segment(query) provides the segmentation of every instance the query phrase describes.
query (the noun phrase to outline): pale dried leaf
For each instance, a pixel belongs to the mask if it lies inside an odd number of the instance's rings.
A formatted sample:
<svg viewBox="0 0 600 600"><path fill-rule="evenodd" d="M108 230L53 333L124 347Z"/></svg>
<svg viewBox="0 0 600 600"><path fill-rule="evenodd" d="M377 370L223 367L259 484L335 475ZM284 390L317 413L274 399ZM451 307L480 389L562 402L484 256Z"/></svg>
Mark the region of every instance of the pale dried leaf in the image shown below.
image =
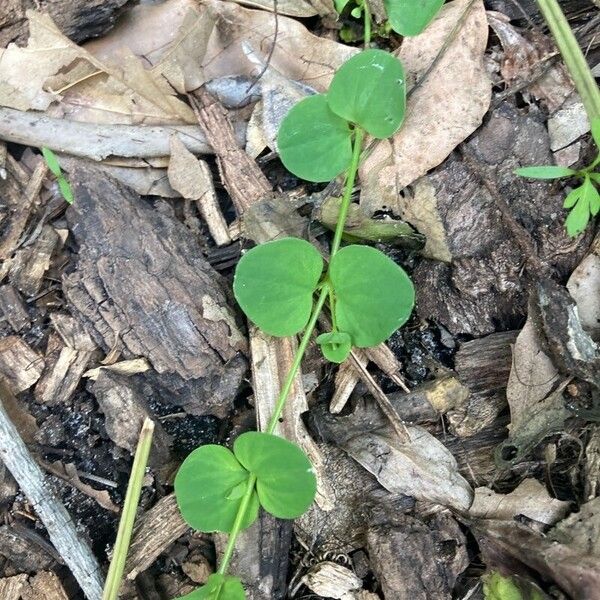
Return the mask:
<svg viewBox="0 0 600 600"><path fill-rule="evenodd" d="M198 199L204 195L207 190L204 172L200 166L200 162L185 146L177 135L172 135L170 141L170 160L167 173L171 186L185 198L190 199Z"/></svg>
<svg viewBox="0 0 600 600"><path fill-rule="evenodd" d="M101 372L105 370L114 372L121 375L132 375L145 372L151 369L151 366L146 358L138 358L117 362L112 364L91 369L85 372L83 376L92 380L92 381L96 381Z"/></svg>
<svg viewBox="0 0 600 600"><path fill-rule="evenodd" d="M435 21L421 35L405 39L398 54L410 77L419 82L427 72L426 77L409 98L405 122L400 130L391 140L380 143L362 166L361 171L363 189L361 199L368 211L384 205L393 207L401 190L441 162L480 125L490 103L491 95L491 83L484 67L483 58L487 43L488 28L483 0L474 0L460 29L432 69L428 71L465 10L473 0L455 0L445 5Z"/></svg>
<svg viewBox="0 0 600 600"><path fill-rule="evenodd" d="M591 253L587 255L571 275L567 284L567 289L577 304L577 311L583 327L596 342L600 342L600 236L595 240Z"/></svg>
<svg viewBox="0 0 600 600"><path fill-rule="evenodd" d="M28 108L45 110L53 100L59 100L63 113L75 119L96 122L148 122L196 122L193 113L187 105L177 98L173 89L162 75L145 69L140 60L128 50L122 48L118 54L118 62L104 63L82 48L73 43L60 32L48 15L33 11L27 11L31 33L28 46L23 49L11 44L0 58L0 80L8 82L11 87L19 90L22 96L16 101L13 93L0 94L0 105L21 109Z"/></svg>
<svg viewBox="0 0 600 600"><path fill-rule="evenodd" d="M381 485L391 492L412 496L416 499L464 510L470 507L472 500L472 490L466 480L459 474L456 460L444 445L423 428L416 426L408 426L411 441L404 443L381 434L371 433L354 437L345 444L344 448L351 456L376 477Z"/></svg>
<svg viewBox="0 0 600 600"><path fill-rule="evenodd" d="M507 397L511 414L511 431L519 428L529 420L533 406L547 398L556 383L557 371L551 360L543 350L540 336L530 316L526 322L515 343L513 354L513 363L507 387Z"/></svg>
<svg viewBox="0 0 600 600"><path fill-rule="evenodd" d="M303 581L310 590L319 596L341 600L349 600L354 597L354 592L359 591L362 587L362 581L349 568L332 562L326 561L316 565L304 576Z"/></svg>
<svg viewBox="0 0 600 600"><path fill-rule="evenodd" d="M566 501L561 501L551 497L545 487L535 479L526 479L512 492L508 494L499 494L486 487L482 487L474 489L474 500L469 512L470 516L489 519L510 520L520 515L551 526L563 518L569 510L570 502Z"/></svg>

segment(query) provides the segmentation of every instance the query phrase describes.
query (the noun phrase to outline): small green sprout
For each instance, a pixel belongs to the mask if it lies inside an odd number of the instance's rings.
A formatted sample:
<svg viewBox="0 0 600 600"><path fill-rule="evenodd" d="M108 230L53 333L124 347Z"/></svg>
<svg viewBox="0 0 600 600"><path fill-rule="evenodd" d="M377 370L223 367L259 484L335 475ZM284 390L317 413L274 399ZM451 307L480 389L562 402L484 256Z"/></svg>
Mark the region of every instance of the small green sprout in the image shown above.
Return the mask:
<svg viewBox="0 0 600 600"><path fill-rule="evenodd" d="M388 20L388 25L390 29L405 37L418 35L424 31L440 10L446 0L384 0L384 5ZM336 10L340 15L350 5L354 5L349 14L358 20L364 16L365 24L365 38L367 42L370 36L371 22L368 0L334 0Z"/></svg>
<svg viewBox="0 0 600 600"><path fill-rule="evenodd" d="M506 577L496 571L486 574L483 578L483 591L485 600L543 600L543 596L537 587L512 577Z"/></svg>
<svg viewBox="0 0 600 600"><path fill-rule="evenodd" d="M404 71L399 59L381 50L365 50L347 61L334 76L328 93L308 97L291 109L281 125L278 137L278 147L282 163L296 176L314 182L326 182L345 172L345 186L327 266L316 248L304 239L286 238L262 244L250 250L241 258L236 269L233 288L236 300L250 321L267 334L279 337L301 334L300 343L265 432L247 432L235 439L232 451L222 446L206 445L195 450L186 458L175 479L175 492L182 516L193 528L205 532L225 532L230 536L217 573L204 586L179 600L243 600L244 591L240 581L226 574L239 532L255 521L261 508L278 518L293 519L304 513L314 501L318 485L309 459L299 447L274 434L320 314L328 303L333 330L316 337L325 358L337 363L343 362L354 348L376 347L408 320L415 302L415 292L411 280L401 267L377 249L360 245L340 247L366 135L381 139L391 136L399 129L405 116L406 94Z"/></svg>
<svg viewBox="0 0 600 600"><path fill-rule="evenodd" d="M63 197L67 203L72 204L74 200L73 192L69 183L62 172L60 165L56 156L48 147L42 147L41 150L42 154L49 169L57 179L58 186Z"/></svg>

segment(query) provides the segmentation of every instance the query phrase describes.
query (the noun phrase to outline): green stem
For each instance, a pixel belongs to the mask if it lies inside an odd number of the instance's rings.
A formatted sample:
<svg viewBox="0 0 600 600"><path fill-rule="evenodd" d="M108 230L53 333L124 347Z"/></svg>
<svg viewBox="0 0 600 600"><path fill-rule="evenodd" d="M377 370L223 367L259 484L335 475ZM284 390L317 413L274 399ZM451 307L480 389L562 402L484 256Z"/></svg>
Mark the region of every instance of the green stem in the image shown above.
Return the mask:
<svg viewBox="0 0 600 600"><path fill-rule="evenodd" d="M273 413L269 421L266 432L271 434L275 431L288 396L296 376L299 370L304 355L317 322L320 313L329 294L329 284L324 284L321 290L308 323L305 329L292 364L284 382Z"/></svg>
<svg viewBox="0 0 600 600"><path fill-rule="evenodd" d="M600 118L600 91L583 53L565 16L556 0L537 0L540 9L554 37L586 110L590 122Z"/></svg>
<svg viewBox="0 0 600 600"><path fill-rule="evenodd" d="M154 429L154 423L147 417L142 427L134 459L116 539L113 551L113 555L108 572L102 598L104 600L117 600L122 579L127 555L130 543L138 505L151 446Z"/></svg>
<svg viewBox="0 0 600 600"><path fill-rule="evenodd" d="M227 571L228 566L234 551L237 538L242 528L242 523L245 517L253 493L257 478L254 474L251 474L248 480L246 491L240 504L232 530L229 535L227 545L220 565L218 571L219 574L224 575Z"/></svg>
<svg viewBox="0 0 600 600"><path fill-rule="evenodd" d="M358 170L364 137L364 131L357 126L355 130L355 134L352 159L346 179L345 186L339 211L338 219L335 232L330 255L331 259L336 254L340 246L350 204L352 194Z"/></svg>
<svg viewBox="0 0 600 600"><path fill-rule="evenodd" d="M330 285L326 281L320 288L319 294L295 355L280 392L273 412L267 426L266 433L273 434L278 424L284 407L296 377L300 369L301 363L317 323L318 318L331 291ZM332 246L331 257L335 255L340 245L358 169L364 137L364 131L357 127L355 133L352 160L348 172ZM227 545L218 570L218 574L225 575L235 548L236 541L241 531L243 522L250 503L257 479L255 475L251 475L248 480L246 491L240 504L232 530L229 535Z"/></svg>
<svg viewBox="0 0 600 600"><path fill-rule="evenodd" d="M372 32L372 21L370 8L368 0L363 0L364 29L364 47L365 49L369 48L371 42Z"/></svg>

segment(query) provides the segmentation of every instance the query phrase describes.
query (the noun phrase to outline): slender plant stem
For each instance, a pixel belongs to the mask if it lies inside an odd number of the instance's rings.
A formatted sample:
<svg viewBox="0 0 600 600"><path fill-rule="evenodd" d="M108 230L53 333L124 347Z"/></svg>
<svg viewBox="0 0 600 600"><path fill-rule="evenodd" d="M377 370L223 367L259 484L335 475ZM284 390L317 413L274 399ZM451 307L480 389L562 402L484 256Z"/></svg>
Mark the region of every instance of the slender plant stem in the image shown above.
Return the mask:
<svg viewBox="0 0 600 600"><path fill-rule="evenodd" d="M300 368L301 363L320 314L329 293L329 284L324 284L321 290L308 323L305 329L291 366L288 372L279 396L274 410L269 421L266 432L271 434L275 431L288 396L296 376Z"/></svg>
<svg viewBox="0 0 600 600"><path fill-rule="evenodd" d="M116 539L103 593L102 600L117 600L122 579L127 555L130 543L138 505L151 446L154 429L154 422L148 418L143 423L134 459Z"/></svg>
<svg viewBox="0 0 600 600"><path fill-rule="evenodd" d="M257 479L255 475L251 474L248 480L246 491L241 501L231 533L229 535L227 545L218 570L219 574L224 575L227 571L228 566L234 551L237 538L242 528L242 524L245 518L247 512Z"/></svg>
<svg viewBox="0 0 600 600"><path fill-rule="evenodd" d="M358 170L364 137L364 130L356 126L352 159L346 180L335 231L330 254L332 259L339 249L347 217L352 194Z"/></svg>
<svg viewBox="0 0 600 600"><path fill-rule="evenodd" d="M371 12L369 4L369 0L363 0L364 29L364 48L367 49L369 48L371 42L372 32L372 21Z"/></svg>
<svg viewBox="0 0 600 600"><path fill-rule="evenodd" d="M273 434L276 428L295 379L299 371L301 363L317 323L318 318L331 291L330 285L325 281L321 288L309 320L303 334L292 364L287 374L279 395L273 412L267 426L266 433ZM364 138L364 131L357 127L355 133L352 158L348 172L332 246L331 257L335 255L340 245L358 169ZM251 475L248 480L247 487L238 509L232 530L229 535L226 548L218 570L218 574L225 575L234 551L236 542L239 535L248 510L257 479L255 475Z"/></svg>
<svg viewBox="0 0 600 600"><path fill-rule="evenodd" d="M600 118L600 91L574 34L557 0L537 0L541 11L551 31L582 100L590 122Z"/></svg>

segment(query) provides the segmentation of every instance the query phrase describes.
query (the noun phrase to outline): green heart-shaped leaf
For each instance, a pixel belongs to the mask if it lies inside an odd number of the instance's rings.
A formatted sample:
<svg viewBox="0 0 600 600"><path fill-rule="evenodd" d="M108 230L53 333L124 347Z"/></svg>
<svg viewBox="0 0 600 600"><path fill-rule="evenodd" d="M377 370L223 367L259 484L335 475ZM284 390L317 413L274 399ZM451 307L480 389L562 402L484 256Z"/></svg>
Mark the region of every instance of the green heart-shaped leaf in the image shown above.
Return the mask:
<svg viewBox="0 0 600 600"><path fill-rule="evenodd" d="M337 327L351 336L353 345L359 347L373 347L384 341L408 320L414 306L415 294L413 284L404 270L378 250L366 246L353 245L342 248L330 262L329 275L336 296L335 311Z"/></svg>
<svg viewBox="0 0 600 600"><path fill-rule="evenodd" d="M555 166L548 165L550 166L535 166L519 168L515 170L515 174L523 177L535 179L556 179L573 176L577 172L567 167Z"/></svg>
<svg viewBox="0 0 600 600"><path fill-rule="evenodd" d="M180 597L175 600L245 600L246 596L243 587L239 578L216 573L210 575L205 585L184 596Z"/></svg>
<svg viewBox="0 0 600 600"><path fill-rule="evenodd" d="M309 243L303 240L294 238L285 238L257 246L244 255L237 266L233 287L235 296L246 316L261 329L271 335L281 337L289 336L297 333L305 327L309 319L313 303L313 294L320 279L323 268L323 261L318 251Z"/></svg>
<svg viewBox="0 0 600 600"><path fill-rule="evenodd" d="M280 437L266 433L248 432L239 436L234 443L234 453L240 463L257 477L256 488L261 506L275 517L286 519L294 519L304 513L313 502L316 492L316 478L309 460L299 447Z"/></svg>
<svg viewBox="0 0 600 600"><path fill-rule="evenodd" d="M320 346L323 354L326 359L335 363L341 363L347 358L350 353L352 345L352 341L349 334L342 332L332 332L322 334L317 337L316 341Z"/></svg>
<svg viewBox="0 0 600 600"><path fill-rule="evenodd" d="M388 52L374 49L361 52L344 63L334 76L327 97L327 101L332 111L341 117L364 128L371 135L380 139L387 138L396 132L404 119L406 100L406 90L404 69L400 61Z"/></svg>
<svg viewBox="0 0 600 600"><path fill-rule="evenodd" d="M348 123L331 111L324 95L315 95L304 99L294 106L285 117L278 132L277 144L280 157L284 165L291 173L304 180L315 182L329 182L349 167L352 156L352 133Z"/></svg>
<svg viewBox="0 0 600 600"><path fill-rule="evenodd" d="M429 24L444 4L445 0L384 0L384 3L390 24L393 30L404 36L414 36L420 34Z"/></svg>
<svg viewBox="0 0 600 600"><path fill-rule="evenodd" d="M229 533L232 529L242 497L239 493L239 485L247 483L250 474L240 463L231 451L223 446L213 445L206 445L198 448L191 453L182 464L175 478L175 491L177 502L184 520L194 529L204 532L212 532L217 531ZM247 527L257 518L259 505L257 496L255 491L242 526Z"/></svg>

